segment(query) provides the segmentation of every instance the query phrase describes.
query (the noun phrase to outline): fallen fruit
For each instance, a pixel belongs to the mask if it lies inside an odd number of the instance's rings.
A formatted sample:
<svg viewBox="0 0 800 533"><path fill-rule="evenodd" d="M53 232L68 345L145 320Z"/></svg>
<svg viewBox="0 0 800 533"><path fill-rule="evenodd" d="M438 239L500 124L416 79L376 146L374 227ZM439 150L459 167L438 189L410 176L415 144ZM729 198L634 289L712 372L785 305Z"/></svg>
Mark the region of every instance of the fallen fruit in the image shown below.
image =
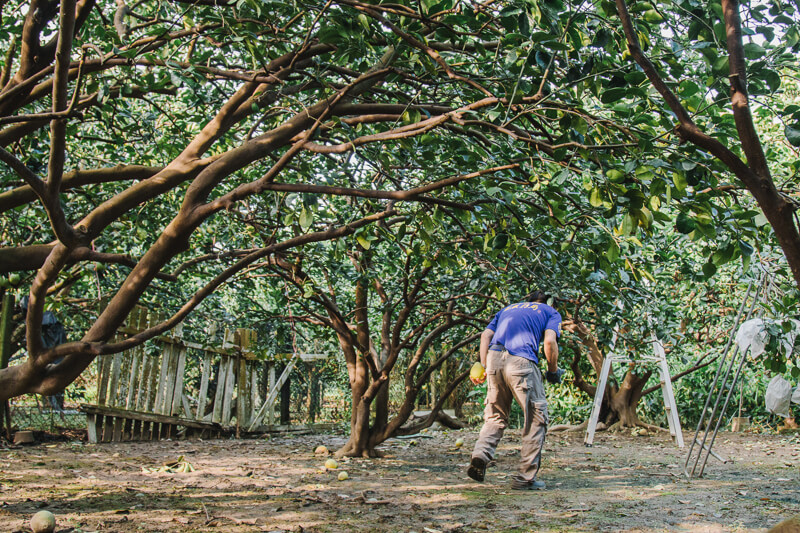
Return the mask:
<svg viewBox="0 0 800 533"><path fill-rule="evenodd" d="M340 471L337 477L339 481L343 481L348 479L349 477L348 473L345 471Z"/></svg>
<svg viewBox="0 0 800 533"><path fill-rule="evenodd" d="M463 438L458 438L455 442L455 447L461 447L464 443L464 442Z"/></svg>
<svg viewBox="0 0 800 533"><path fill-rule="evenodd" d="M485 370L483 366L480 362L476 362L471 368L470 373L470 378L477 381L482 381L485 377Z"/></svg>
<svg viewBox="0 0 800 533"><path fill-rule="evenodd" d="M43 510L34 514L30 521L30 525L33 533L52 533L56 525L55 515L49 511Z"/></svg>
<svg viewBox="0 0 800 533"><path fill-rule="evenodd" d="M328 454L328 449L323 445L319 445L314 451L315 454L326 455Z"/></svg>
<svg viewBox="0 0 800 533"><path fill-rule="evenodd" d="M328 469L336 469L338 466L338 464L334 459L330 458L325 461L325 467Z"/></svg>

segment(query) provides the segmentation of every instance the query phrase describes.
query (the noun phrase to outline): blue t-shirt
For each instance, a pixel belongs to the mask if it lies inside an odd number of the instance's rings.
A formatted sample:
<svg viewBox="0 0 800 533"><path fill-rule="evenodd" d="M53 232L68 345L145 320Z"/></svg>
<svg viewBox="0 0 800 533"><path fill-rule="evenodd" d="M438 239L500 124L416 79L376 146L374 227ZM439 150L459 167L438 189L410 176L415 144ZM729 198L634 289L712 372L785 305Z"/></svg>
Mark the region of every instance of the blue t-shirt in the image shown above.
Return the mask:
<svg viewBox="0 0 800 533"><path fill-rule="evenodd" d="M545 330L552 329L560 338L560 326L563 318L556 310L547 304L535 302L520 302L506 307L496 314L486 328L495 332L490 344L502 344L509 353L529 359L538 364L539 360L538 353L540 344L544 337Z"/></svg>

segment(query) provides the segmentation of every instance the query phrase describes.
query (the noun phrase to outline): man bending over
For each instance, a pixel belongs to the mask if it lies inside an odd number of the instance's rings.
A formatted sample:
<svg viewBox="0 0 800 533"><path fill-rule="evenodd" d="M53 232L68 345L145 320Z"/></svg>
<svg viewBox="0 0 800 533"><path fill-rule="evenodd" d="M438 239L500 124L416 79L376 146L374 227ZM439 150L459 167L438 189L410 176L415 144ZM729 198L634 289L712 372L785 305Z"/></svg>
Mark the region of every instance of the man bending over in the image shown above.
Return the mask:
<svg viewBox="0 0 800 533"><path fill-rule="evenodd" d="M551 383L560 383L564 371L558 368L558 340L562 318L554 308L545 303L550 297L541 291L535 291L522 302L507 306L496 314L482 334L480 344L480 362L486 369L485 378L472 381L479 385L488 378L486 406L484 413L484 423L475 446L467 473L473 479L480 482L484 481L486 466L492 459L507 424L512 398L521 406L524 416L521 457L518 473L512 480L512 488L519 490L542 490L546 484L536 479L539 468L548 422L547 406L541 372L538 367L540 345L543 345L548 367L545 377Z"/></svg>

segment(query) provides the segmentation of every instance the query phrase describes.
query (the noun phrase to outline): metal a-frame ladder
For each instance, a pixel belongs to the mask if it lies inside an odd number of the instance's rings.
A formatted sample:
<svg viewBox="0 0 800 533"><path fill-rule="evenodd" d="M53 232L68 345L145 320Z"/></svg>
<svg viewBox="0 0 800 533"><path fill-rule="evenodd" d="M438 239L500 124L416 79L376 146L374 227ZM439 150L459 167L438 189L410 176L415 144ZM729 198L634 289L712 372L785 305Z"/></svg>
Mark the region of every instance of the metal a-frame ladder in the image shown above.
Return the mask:
<svg viewBox="0 0 800 533"><path fill-rule="evenodd" d="M684 444L682 432L677 410L670 374L663 345L654 332L651 332L651 342L654 354L641 356L634 360L624 355L611 353L605 357L603 363L594 399L594 403L588 425L584 443L588 447L592 446L598 420L606 387L613 362L628 364L632 362L637 363L656 363L659 371L660 381L670 433L679 448L683 448Z"/></svg>

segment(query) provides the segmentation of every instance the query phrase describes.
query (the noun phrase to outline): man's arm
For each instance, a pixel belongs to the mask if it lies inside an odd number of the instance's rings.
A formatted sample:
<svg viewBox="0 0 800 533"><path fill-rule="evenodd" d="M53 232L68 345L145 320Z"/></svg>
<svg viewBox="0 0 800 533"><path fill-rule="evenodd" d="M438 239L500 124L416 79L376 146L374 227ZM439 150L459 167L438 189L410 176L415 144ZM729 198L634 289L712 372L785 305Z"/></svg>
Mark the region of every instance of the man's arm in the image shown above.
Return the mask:
<svg viewBox="0 0 800 533"><path fill-rule="evenodd" d="M480 342L479 354L481 363L485 368L487 364L487 360L488 352L490 344L495 332L492 330L487 328L482 332Z"/></svg>
<svg viewBox="0 0 800 533"><path fill-rule="evenodd" d="M559 350L557 342L557 335L555 331L550 329L546 329L544 337L544 352L547 360L549 372L555 372L559 369L557 363L559 354Z"/></svg>

